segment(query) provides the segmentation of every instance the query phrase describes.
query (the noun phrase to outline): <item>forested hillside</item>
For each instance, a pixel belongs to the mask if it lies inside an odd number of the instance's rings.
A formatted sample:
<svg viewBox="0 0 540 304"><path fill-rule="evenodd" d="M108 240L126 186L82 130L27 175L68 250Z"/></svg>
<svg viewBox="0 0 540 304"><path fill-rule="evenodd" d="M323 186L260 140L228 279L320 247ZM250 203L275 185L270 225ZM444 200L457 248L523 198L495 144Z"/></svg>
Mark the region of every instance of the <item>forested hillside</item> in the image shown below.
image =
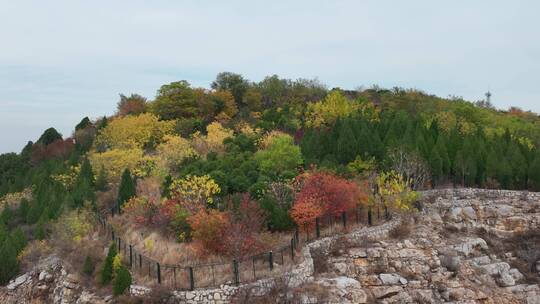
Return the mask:
<svg viewBox="0 0 540 304"><path fill-rule="evenodd" d="M47 129L39 139L28 143L21 152L0 155L0 194L3 211L0 217L0 282L5 283L18 271L20 263L40 250L36 244L64 238L76 244L91 231L91 214L105 210L121 211L124 222L157 230L179 243L193 244L193 251L203 255L220 255L232 257L253 253L268 244L269 232L289 231L296 225L301 226L324 214L336 214L360 204L382 203L387 207L405 210L412 209L413 191L450 185L494 188L540 190L540 119L537 114L518 109L498 110L485 101L470 102L457 98L440 98L417 90L373 88L355 91L328 88L317 80L291 80L270 76L259 82L252 82L235 73L219 73L209 89L192 87L186 80L163 85L152 100L136 94L120 95L117 113L95 119L83 118L70 134L61 135L53 128ZM234 231L240 238L221 237L223 231Z"/></svg>

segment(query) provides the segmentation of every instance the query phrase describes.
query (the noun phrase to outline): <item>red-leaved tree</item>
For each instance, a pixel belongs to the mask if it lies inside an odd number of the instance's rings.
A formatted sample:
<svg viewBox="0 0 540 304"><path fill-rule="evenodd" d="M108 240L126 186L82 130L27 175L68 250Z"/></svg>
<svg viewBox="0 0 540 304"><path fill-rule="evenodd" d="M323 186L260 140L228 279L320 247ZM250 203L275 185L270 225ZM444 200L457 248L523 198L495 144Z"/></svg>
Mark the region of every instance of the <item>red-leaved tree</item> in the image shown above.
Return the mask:
<svg viewBox="0 0 540 304"><path fill-rule="evenodd" d="M291 217L299 226L304 227L314 222L316 218L322 215L338 215L345 211L352 209L365 200L365 196L356 183L329 173L323 172L316 172L302 175L301 180L297 181L300 188L296 196L295 202L290 212Z"/></svg>

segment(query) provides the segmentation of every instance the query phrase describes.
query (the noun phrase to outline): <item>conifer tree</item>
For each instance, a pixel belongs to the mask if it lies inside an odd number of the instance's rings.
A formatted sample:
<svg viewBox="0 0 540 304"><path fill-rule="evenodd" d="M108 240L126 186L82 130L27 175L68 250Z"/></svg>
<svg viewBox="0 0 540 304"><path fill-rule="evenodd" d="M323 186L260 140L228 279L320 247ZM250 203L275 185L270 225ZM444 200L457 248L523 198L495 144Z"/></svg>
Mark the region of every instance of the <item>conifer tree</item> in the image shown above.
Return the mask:
<svg viewBox="0 0 540 304"><path fill-rule="evenodd" d="M116 247L114 243L110 245L108 253L106 258L104 262L103 262L101 274L101 283L104 285L108 284L112 279L113 277L113 260L117 253Z"/></svg>
<svg viewBox="0 0 540 304"><path fill-rule="evenodd" d="M136 195L136 185L134 180L131 175L130 170L126 168L123 173L122 175L120 184L118 192L118 197L117 206L120 211L123 205L123 204L131 198Z"/></svg>
<svg viewBox="0 0 540 304"><path fill-rule="evenodd" d="M0 249L0 284L4 284L8 282L12 277L16 275L19 269L19 265L17 259L17 253L14 246L9 237L5 237L1 244Z"/></svg>
<svg viewBox="0 0 540 304"><path fill-rule="evenodd" d="M128 269L123 265L117 270L114 280L113 285L113 293L117 296L123 294L130 286L132 282L132 278L130 273Z"/></svg>

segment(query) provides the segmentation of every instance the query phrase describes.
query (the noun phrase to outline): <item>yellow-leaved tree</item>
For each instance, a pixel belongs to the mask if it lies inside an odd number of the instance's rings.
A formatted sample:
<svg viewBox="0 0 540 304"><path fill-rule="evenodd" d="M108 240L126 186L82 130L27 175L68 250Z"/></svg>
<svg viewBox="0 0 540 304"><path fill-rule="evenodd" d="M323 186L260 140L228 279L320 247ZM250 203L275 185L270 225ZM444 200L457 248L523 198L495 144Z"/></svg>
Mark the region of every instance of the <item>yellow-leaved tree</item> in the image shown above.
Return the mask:
<svg viewBox="0 0 540 304"><path fill-rule="evenodd" d="M407 211L412 209L412 205L418 198L419 194L411 189L410 182L404 179L403 176L394 171L390 171L388 172L383 172L376 178L376 182L378 189L378 195L382 203L387 207L399 210Z"/></svg>
<svg viewBox="0 0 540 304"><path fill-rule="evenodd" d="M159 157L164 163L165 166L170 170L175 170L185 159L198 155L191 145L190 141L180 136L167 135L163 137L163 142L157 146L156 150Z"/></svg>
<svg viewBox="0 0 540 304"><path fill-rule="evenodd" d="M89 154L89 159L93 168L103 168L106 172L106 176L113 181L118 180L125 168L128 168L133 171L137 166L143 157L143 153L142 149L113 149L100 153L94 152Z"/></svg>
<svg viewBox="0 0 540 304"><path fill-rule="evenodd" d="M111 149L142 149L149 146L153 146L161 142L162 138L167 134L172 133L174 126L174 121L160 121L157 116L150 113L146 113L135 116L120 117L113 120L104 128L98 134L95 145L97 149L103 151Z"/></svg>
<svg viewBox="0 0 540 304"><path fill-rule="evenodd" d="M212 122L206 127L207 133L206 137L197 132L193 136L193 145L195 149L201 155L205 155L210 152L223 153L225 148L223 142L227 138L234 136L234 131L230 129L224 127L218 122Z"/></svg>
<svg viewBox="0 0 540 304"><path fill-rule="evenodd" d="M342 93L337 90L330 92L324 100L314 103L309 104L307 108L306 119L306 125L309 127L319 127L323 125L334 123L338 118L348 116L359 109L359 103L347 99Z"/></svg>
<svg viewBox="0 0 540 304"><path fill-rule="evenodd" d="M220 193L221 190L218 184L208 175L197 176L195 175L189 175L184 178L174 180L171 185L170 188L171 197L193 214L206 207L214 204L214 196Z"/></svg>

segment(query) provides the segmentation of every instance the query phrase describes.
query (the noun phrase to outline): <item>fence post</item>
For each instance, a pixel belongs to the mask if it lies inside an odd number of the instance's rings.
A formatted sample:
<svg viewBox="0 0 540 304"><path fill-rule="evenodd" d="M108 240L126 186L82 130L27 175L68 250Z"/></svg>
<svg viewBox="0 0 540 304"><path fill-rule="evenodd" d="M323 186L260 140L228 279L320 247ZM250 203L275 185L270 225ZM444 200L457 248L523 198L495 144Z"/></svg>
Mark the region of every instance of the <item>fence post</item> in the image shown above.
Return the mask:
<svg viewBox="0 0 540 304"><path fill-rule="evenodd" d="M129 248L129 252L130 264L130 268L132 268L133 264L133 253L132 246L130 243Z"/></svg>
<svg viewBox="0 0 540 304"><path fill-rule="evenodd" d="M157 268L157 274L158 284L161 284L161 271L159 262L156 262Z"/></svg>
<svg viewBox="0 0 540 304"><path fill-rule="evenodd" d="M118 253L122 252L121 251L121 238L118 238Z"/></svg>
<svg viewBox="0 0 540 304"><path fill-rule="evenodd" d="M111 230L111 235L113 242L115 238L115 235L114 230Z"/></svg>
<svg viewBox="0 0 540 304"><path fill-rule="evenodd" d="M344 211L343 210L342 215L343 228L346 228L346 212Z"/></svg>
<svg viewBox="0 0 540 304"><path fill-rule="evenodd" d="M295 242L294 238L293 237L291 240L291 258L294 259Z"/></svg>
<svg viewBox="0 0 540 304"><path fill-rule="evenodd" d="M142 270L142 254L139 254L139 269Z"/></svg>
<svg viewBox="0 0 540 304"><path fill-rule="evenodd" d="M269 253L269 266L270 270L273 270L274 263L273 262L273 253L271 250Z"/></svg>
<svg viewBox="0 0 540 304"><path fill-rule="evenodd" d="M239 277L238 263L236 259L234 259L233 262L233 272L235 285L239 285L240 282Z"/></svg>
<svg viewBox="0 0 540 304"><path fill-rule="evenodd" d="M368 225L371 226L372 224L372 210L370 206L368 209Z"/></svg>
<svg viewBox="0 0 540 304"><path fill-rule="evenodd" d="M320 221L318 217L314 220L316 220L316 237L319 238L320 238Z"/></svg>
<svg viewBox="0 0 540 304"><path fill-rule="evenodd" d="M195 288L194 278L193 271L193 267L189 267L188 269L190 284L190 289L192 292Z"/></svg>

